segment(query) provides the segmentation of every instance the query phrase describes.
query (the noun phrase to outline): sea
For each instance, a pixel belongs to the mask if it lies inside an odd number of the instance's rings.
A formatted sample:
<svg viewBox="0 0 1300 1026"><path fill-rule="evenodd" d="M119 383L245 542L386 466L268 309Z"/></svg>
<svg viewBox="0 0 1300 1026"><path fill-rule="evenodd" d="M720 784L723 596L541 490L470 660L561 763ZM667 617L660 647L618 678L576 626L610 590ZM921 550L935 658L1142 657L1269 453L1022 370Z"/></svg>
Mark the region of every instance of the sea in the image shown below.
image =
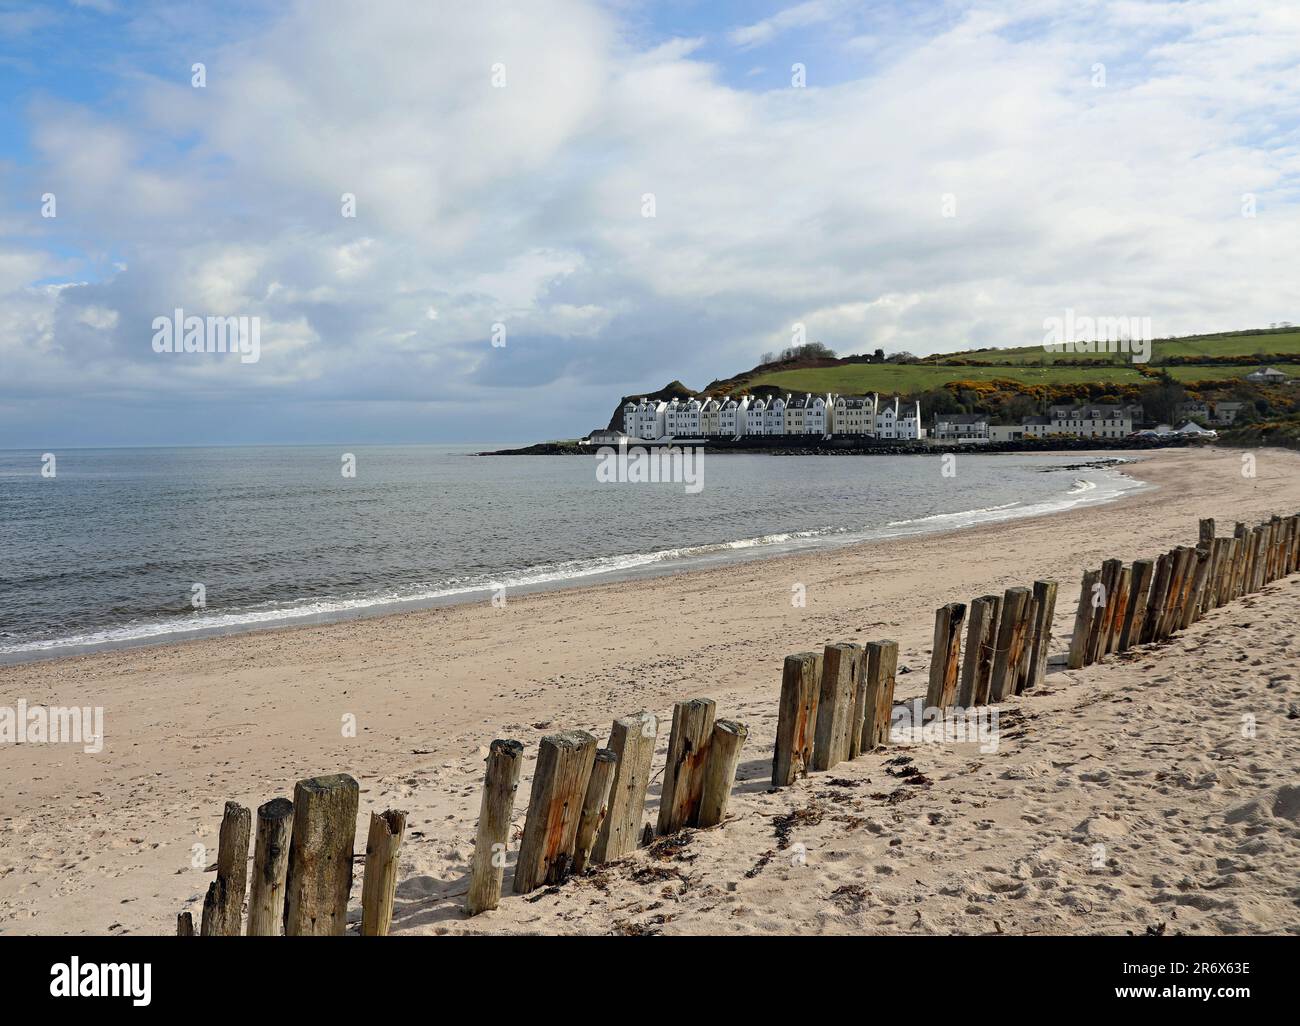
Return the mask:
<svg viewBox="0 0 1300 1026"><path fill-rule="evenodd" d="M407 445L359 447L300 446L88 449L0 451L0 663L186 638L348 618L449 603L504 601L513 593L666 573L1046 514L1112 501L1144 484L1126 471L1125 458L1094 462L1062 455L978 454L897 456L705 454L697 487L671 481L609 480L595 456L479 456L484 446Z"/></svg>

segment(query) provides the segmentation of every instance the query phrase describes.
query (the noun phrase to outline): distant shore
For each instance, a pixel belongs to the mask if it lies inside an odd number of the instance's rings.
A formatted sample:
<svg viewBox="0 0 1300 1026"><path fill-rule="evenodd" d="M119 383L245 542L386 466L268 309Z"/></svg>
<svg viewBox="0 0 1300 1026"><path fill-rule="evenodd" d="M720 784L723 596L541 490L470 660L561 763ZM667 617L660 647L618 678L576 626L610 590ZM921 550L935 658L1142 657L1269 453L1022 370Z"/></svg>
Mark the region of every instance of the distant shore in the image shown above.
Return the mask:
<svg viewBox="0 0 1300 1026"><path fill-rule="evenodd" d="M677 439L667 442L628 438L629 447L652 447L668 445L703 449L706 454L736 454L786 456L795 455L891 456L904 455L934 455L947 453L980 454L1091 452L1100 451L1141 452L1185 448L1205 444L1183 436L1110 439L1058 438L986 443L920 442L867 442L851 438L835 438L806 445L788 444L778 436L742 436L738 439ZM477 456L590 455L614 443L582 443L570 441L551 441L516 448L478 452Z"/></svg>

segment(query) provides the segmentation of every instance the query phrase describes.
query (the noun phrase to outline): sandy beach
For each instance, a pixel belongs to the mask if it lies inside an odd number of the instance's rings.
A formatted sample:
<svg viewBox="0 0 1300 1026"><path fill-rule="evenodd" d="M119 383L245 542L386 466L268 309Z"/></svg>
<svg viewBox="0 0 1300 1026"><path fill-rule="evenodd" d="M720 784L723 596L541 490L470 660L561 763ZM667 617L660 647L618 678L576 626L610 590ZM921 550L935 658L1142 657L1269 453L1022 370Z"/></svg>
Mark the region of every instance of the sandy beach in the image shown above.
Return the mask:
<svg viewBox="0 0 1300 1026"><path fill-rule="evenodd" d="M650 579L509 597L502 608L485 603L0 667L0 704L104 706L106 739L96 755L70 745L0 745L0 933L172 933L178 911L200 912L224 801L255 807L317 773L350 772L361 784L360 853L370 811L407 810L394 933L955 933L1300 933L1300 740L1299 576L1212 613L1172 640L1080 671L1053 670L1044 688L1003 705L999 751L984 754L974 745L927 745L875 753L767 794L783 656L836 641L899 641L898 700L924 695L935 606L1050 577L1060 581L1054 651L1065 650L1084 567L1150 556L1195 539L1199 517L1216 517L1221 529L1300 509L1300 453L1258 450L1256 476L1245 478L1236 450L1173 450L1139 458L1129 472L1154 487L1112 504L1031 519ZM501 736L524 741L527 759L514 821L521 828L537 739L558 729L587 729L604 741L613 717L645 708L667 718L674 701L699 695L750 727L727 823L526 898L507 895L499 909L469 920L462 914L487 743ZM646 818L654 814L668 733L661 728ZM905 785L905 755L930 783ZM806 606L791 605L792 586L804 585ZM360 867L351 907L359 917Z"/></svg>

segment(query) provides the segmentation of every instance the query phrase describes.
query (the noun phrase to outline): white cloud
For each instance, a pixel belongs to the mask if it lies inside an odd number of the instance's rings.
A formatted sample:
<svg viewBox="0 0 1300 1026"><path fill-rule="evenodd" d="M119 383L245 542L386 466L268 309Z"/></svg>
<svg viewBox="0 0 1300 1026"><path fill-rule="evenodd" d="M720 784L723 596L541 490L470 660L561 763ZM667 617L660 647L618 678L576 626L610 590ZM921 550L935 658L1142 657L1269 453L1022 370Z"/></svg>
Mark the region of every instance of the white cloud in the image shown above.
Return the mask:
<svg viewBox="0 0 1300 1026"><path fill-rule="evenodd" d="M1064 310L1151 316L1159 333L1219 330L1291 319L1299 249L1300 83L1283 68L1300 41L1297 19L1267 3L1111 4L1079 15L1065 0L1036 0L1025 19L974 3L938 30L889 49L889 62L830 87L740 90L686 38L634 51L607 9L579 1L487 8L375 2L359 20L342 1L291 8L280 22L208 57L208 90L177 81L133 80L129 116L45 102L32 111L37 180L59 194L58 222L108 270L73 288L33 290L71 265L42 255L30 202L0 255L0 352L9 393L208 395L403 400L453 395L488 417L517 409L515 390L551 381L599 411L619 392L728 375L787 339L791 322L843 352L895 347L925 353L966 344L1024 344L1040 337L1043 317ZM160 363L148 347L148 323L178 306L194 313L261 316L263 356L257 365ZM769 19L737 45L829 16L833 5L801 4ZM495 321L509 324L509 345L493 352L488 337ZM1258 218L1240 217L1242 193L1258 195ZM357 195L357 218L340 216L341 193ZM1095 62L1108 65L1105 89L1090 84ZM492 64L506 64L507 87L492 87ZM641 196L655 194L656 218L641 217ZM957 217L941 216L943 194L956 196Z"/></svg>

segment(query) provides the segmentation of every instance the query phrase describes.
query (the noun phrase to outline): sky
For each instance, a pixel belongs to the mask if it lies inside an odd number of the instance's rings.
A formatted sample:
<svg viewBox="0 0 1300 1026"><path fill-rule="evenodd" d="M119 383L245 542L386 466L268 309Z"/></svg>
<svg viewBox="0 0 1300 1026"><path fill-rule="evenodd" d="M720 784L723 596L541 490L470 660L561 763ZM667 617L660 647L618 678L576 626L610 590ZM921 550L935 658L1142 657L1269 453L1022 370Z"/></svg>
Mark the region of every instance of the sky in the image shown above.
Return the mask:
<svg viewBox="0 0 1300 1026"><path fill-rule="evenodd" d="M0 448L274 443L521 442L579 435L607 421L619 397L680 380L695 388L754 366L762 354L807 338L845 354L882 349L923 354L981 346L1041 344L1048 317L1150 317L1155 337L1300 322L1300 4L1261 0L918 0L914 2L679 0L225 3L0 0ZM256 362L223 353L156 352L157 320L253 317L261 330Z"/></svg>

